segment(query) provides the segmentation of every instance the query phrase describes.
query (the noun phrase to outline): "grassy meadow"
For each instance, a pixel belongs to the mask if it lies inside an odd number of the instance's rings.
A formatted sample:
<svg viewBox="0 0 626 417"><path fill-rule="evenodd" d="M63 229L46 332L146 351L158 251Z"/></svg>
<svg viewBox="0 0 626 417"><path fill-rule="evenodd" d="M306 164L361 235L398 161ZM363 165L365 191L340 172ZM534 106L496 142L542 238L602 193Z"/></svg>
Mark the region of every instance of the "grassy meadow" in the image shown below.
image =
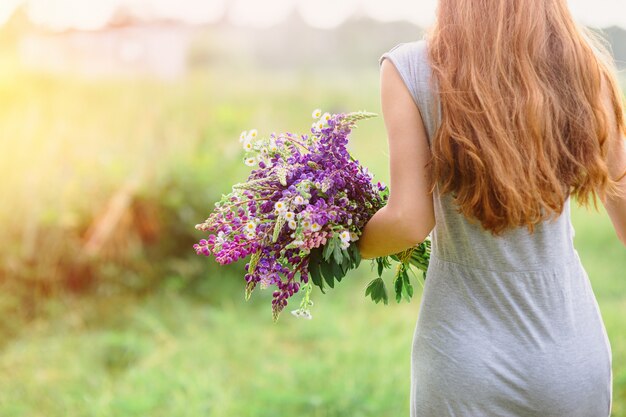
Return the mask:
<svg viewBox="0 0 626 417"><path fill-rule="evenodd" d="M289 416L332 417L408 417L410 348L422 291L417 283L412 303L377 305L364 297L365 286L372 277L367 261L337 288L323 296L314 290L313 320L299 320L288 313L301 298L297 295L275 324L271 321L270 292L257 289L248 302L244 301L243 262L220 268L212 260L196 256L191 245L202 236L193 227L207 216L217 198L247 174L238 140L241 131L256 128L263 137L272 132L306 132L312 121L310 114L315 107L330 112L365 110L380 114L377 68L354 73L308 72L295 73L216 72L193 74L181 81L166 83L143 80L78 80L22 73L4 74L0 81L0 192L3 197L0 212L0 417L106 417L157 416L266 417ZM595 291L612 346L614 378L613 417L626 417L626 253L615 236L606 213L587 211L572 204L575 244ZM382 116L361 122L351 136L351 152L381 180L388 181L386 136ZM124 208L115 218L115 206Z"/></svg>

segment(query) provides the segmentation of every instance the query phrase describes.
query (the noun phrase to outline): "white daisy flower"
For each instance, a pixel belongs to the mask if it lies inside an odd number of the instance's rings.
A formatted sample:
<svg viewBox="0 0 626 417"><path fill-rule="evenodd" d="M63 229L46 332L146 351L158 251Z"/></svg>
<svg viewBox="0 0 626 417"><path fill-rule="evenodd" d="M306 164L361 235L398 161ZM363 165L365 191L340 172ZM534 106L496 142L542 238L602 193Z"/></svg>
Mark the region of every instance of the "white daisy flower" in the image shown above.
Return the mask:
<svg viewBox="0 0 626 417"><path fill-rule="evenodd" d="M276 152L278 151L278 147L275 140L271 139L269 143L269 150L272 152Z"/></svg>
<svg viewBox="0 0 626 417"><path fill-rule="evenodd" d="M246 234L245 235L248 240L251 240L255 238L255 233L253 232L246 232Z"/></svg>
<svg viewBox="0 0 626 417"><path fill-rule="evenodd" d="M307 220L304 220L302 223L303 227L307 230L311 227L311 222Z"/></svg>
<svg viewBox="0 0 626 417"><path fill-rule="evenodd" d="M325 123L320 121L316 123L316 128L321 130L322 128L323 130L324 124Z"/></svg>
<svg viewBox="0 0 626 417"><path fill-rule="evenodd" d="M350 240L353 241L357 241L359 239L358 235L354 232L350 232Z"/></svg>
<svg viewBox="0 0 626 417"><path fill-rule="evenodd" d="M258 133L259 132L255 129L251 129L248 133L247 137L253 139L257 137Z"/></svg>
<svg viewBox="0 0 626 417"><path fill-rule="evenodd" d="M340 239L344 242L349 242L350 240L350 232L346 230L345 230L340 233Z"/></svg>
<svg viewBox="0 0 626 417"><path fill-rule="evenodd" d="M285 219L288 220L294 220L295 218L295 213L290 211L286 211L284 214Z"/></svg>
<svg viewBox="0 0 626 417"><path fill-rule="evenodd" d="M280 213L281 212L285 211L287 209L286 205L283 201L279 201L275 203L275 210Z"/></svg>
<svg viewBox="0 0 626 417"><path fill-rule="evenodd" d="M325 121L329 121L331 117L330 113L326 112L320 117Z"/></svg>
<svg viewBox="0 0 626 417"><path fill-rule="evenodd" d="M299 205L305 204L304 203L304 198L302 196L298 195L294 198L294 204Z"/></svg>
<svg viewBox="0 0 626 417"><path fill-rule="evenodd" d="M252 157L251 157L244 159L244 163L248 166L254 166L258 163L257 162L256 158Z"/></svg>
<svg viewBox="0 0 626 417"><path fill-rule="evenodd" d="M340 248L342 249L346 249L350 246L350 242L348 241L344 241L342 240L340 244Z"/></svg>
<svg viewBox="0 0 626 417"><path fill-rule="evenodd" d="M256 224L252 221L250 221L246 223L245 228L246 232L254 232L256 228Z"/></svg>
<svg viewBox="0 0 626 417"><path fill-rule="evenodd" d="M317 224L319 223L314 222L311 226L311 230L314 232L316 232L320 230L321 230L321 225Z"/></svg>
<svg viewBox="0 0 626 417"><path fill-rule="evenodd" d="M239 140L239 142L244 142L242 141L246 140L247 135L247 131L243 131L240 135Z"/></svg>
<svg viewBox="0 0 626 417"><path fill-rule="evenodd" d="M297 222L294 220L290 220L288 223L289 228L293 230L296 229L297 225Z"/></svg>
<svg viewBox="0 0 626 417"><path fill-rule="evenodd" d="M317 119L321 117L322 113L321 109L317 108L319 109L315 109L312 113L312 117Z"/></svg>
<svg viewBox="0 0 626 417"><path fill-rule="evenodd" d="M254 147L251 141L247 139L243 142L243 149L247 152L252 151Z"/></svg>

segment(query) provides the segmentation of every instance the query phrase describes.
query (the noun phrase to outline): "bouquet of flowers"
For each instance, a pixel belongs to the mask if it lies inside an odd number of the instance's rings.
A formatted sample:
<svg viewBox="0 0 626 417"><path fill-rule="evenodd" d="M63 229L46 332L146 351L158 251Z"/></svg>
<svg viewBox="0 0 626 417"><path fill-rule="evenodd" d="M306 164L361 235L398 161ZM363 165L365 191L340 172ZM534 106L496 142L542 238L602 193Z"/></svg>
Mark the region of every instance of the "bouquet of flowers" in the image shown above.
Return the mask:
<svg viewBox="0 0 626 417"><path fill-rule="evenodd" d="M309 299L313 284L324 293L325 284L332 288L352 269L357 267L361 260L356 243L365 224L387 202L388 188L381 182L373 183L373 176L347 150L348 136L358 121L378 115L364 111L334 114L315 109L312 115L315 120L308 135L296 135L291 133L271 134L268 139L259 137L256 129L242 132L239 140L245 152L244 164L253 167L247 181L232 185L232 191L215 204L215 209L203 223L196 225L196 229L210 233L206 239L202 239L193 246L197 254L215 257L217 263L226 264L251 256L245 267L245 299L247 300L258 283L262 289L275 285L272 300L273 321L277 321L279 314L288 303L288 299L301 290L305 293L299 308L291 312L298 317L312 318L309 309L313 302ZM392 261L398 262L394 282L397 303L403 298L410 300L413 294L413 288L409 280L410 264L422 270L424 279L430 253L430 239L419 245L401 253L372 260L372 266L377 265L378 277L370 282L365 293L376 302L388 302L387 290L381 275L384 270L392 267Z"/></svg>

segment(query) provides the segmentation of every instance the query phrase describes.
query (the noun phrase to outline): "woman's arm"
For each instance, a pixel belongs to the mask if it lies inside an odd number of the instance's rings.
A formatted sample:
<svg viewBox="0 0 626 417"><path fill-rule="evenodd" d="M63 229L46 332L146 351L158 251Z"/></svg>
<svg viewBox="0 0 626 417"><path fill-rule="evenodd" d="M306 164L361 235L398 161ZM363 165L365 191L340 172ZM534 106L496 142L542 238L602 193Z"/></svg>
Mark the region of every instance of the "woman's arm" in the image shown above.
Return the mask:
<svg viewBox="0 0 626 417"><path fill-rule="evenodd" d="M387 205L376 213L365 226L357 244L363 258L367 259L396 253L423 242L435 225L435 220L432 195L428 193L428 171L425 166L431 155L426 132L419 110L398 71L389 59L385 59L381 65L380 79L382 112L388 136L390 172L390 192Z"/></svg>

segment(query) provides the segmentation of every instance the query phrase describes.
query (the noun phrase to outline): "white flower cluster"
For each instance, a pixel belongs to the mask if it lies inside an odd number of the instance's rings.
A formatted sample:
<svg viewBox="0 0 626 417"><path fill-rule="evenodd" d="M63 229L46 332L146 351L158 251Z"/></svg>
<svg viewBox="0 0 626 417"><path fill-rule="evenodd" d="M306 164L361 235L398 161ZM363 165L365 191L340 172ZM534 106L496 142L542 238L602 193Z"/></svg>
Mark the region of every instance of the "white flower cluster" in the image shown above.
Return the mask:
<svg viewBox="0 0 626 417"><path fill-rule="evenodd" d="M270 138L269 140L257 140L258 132L255 128L248 131L244 131L240 134L239 141L247 155L243 162L249 166L256 166L261 161L268 157L270 153L272 154L278 151L278 146L274 138ZM249 154L253 152L260 152L255 156Z"/></svg>
<svg viewBox="0 0 626 417"><path fill-rule="evenodd" d="M291 313L295 316L301 318L312 319L312 316L309 310L307 309L295 309L297 310L292 310Z"/></svg>
<svg viewBox="0 0 626 417"><path fill-rule="evenodd" d="M288 206L285 202L281 200L276 202L274 206L276 213L283 217L286 221L290 229L295 230L298 224L299 219L305 230L320 231L322 226L317 223L312 223L307 219L303 217L301 212L297 216L293 211L289 210ZM298 205L304 205L308 204L308 200L298 195L293 200L293 204Z"/></svg>
<svg viewBox="0 0 626 417"><path fill-rule="evenodd" d="M256 129L252 129L249 131L243 131L240 135L239 141L242 145L245 152L250 152L254 150L254 141L258 135L258 131ZM245 164L249 166L253 166L257 164L257 158L251 156L247 156L244 161Z"/></svg>
<svg viewBox="0 0 626 417"><path fill-rule="evenodd" d="M250 240L254 239L256 235L256 231L257 223L254 221L249 221L244 226L246 238Z"/></svg>
<svg viewBox="0 0 626 417"><path fill-rule="evenodd" d="M304 295L302 301L298 309L290 311L295 317L301 318L312 319L312 316L308 307L315 305L311 299L310 301L310 294L312 286L310 282L303 285Z"/></svg>
<svg viewBox="0 0 626 417"><path fill-rule="evenodd" d="M316 109L312 112L312 116L314 119L318 119L312 125L312 129L316 131L321 131L325 126L328 121L331 117L330 113L326 112L322 114L322 112L320 108Z"/></svg>
<svg viewBox="0 0 626 417"><path fill-rule="evenodd" d="M343 249L347 249L350 245L351 242L358 240L358 236L355 232L351 232L347 230L343 230L339 235L340 241L341 241L340 246Z"/></svg>

